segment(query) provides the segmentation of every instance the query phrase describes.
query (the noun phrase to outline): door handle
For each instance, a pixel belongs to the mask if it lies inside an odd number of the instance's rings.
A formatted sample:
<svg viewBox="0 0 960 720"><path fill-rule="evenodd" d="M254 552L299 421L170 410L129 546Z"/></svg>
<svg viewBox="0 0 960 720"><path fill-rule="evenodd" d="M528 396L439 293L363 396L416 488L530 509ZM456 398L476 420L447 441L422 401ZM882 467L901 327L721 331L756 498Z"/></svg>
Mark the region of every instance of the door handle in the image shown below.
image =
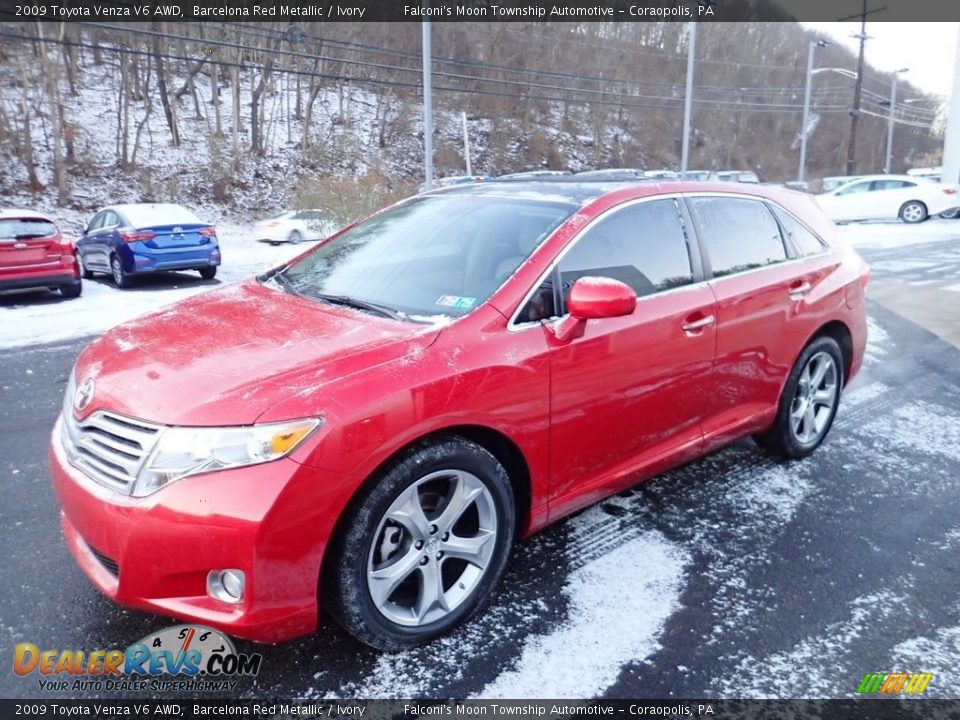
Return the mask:
<svg viewBox="0 0 960 720"><path fill-rule="evenodd" d="M808 281L804 281L791 287L789 292L791 299L798 300L804 297L812 289L812 285Z"/></svg>
<svg viewBox="0 0 960 720"><path fill-rule="evenodd" d="M698 334L705 328L714 324L716 318L712 315L708 315L699 319L685 323L682 327L683 331L689 336Z"/></svg>

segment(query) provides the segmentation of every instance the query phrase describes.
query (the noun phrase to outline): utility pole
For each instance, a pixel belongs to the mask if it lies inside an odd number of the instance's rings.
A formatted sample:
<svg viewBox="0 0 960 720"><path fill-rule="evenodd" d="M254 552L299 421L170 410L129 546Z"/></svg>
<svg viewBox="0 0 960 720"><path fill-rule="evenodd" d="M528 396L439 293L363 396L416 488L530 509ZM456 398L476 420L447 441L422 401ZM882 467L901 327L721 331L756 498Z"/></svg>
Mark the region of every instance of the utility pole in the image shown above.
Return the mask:
<svg viewBox="0 0 960 720"><path fill-rule="evenodd" d="M800 154L798 174L798 182L804 182L807 148L807 139L809 132L809 120L814 59L815 49L829 46L826 40L817 40L809 43L806 77L803 112L800 140Z"/></svg>
<svg viewBox="0 0 960 720"><path fill-rule="evenodd" d="M686 85L683 118L683 132L681 154L681 172L685 173L688 169L689 151L689 142L691 119L693 84L693 78L695 66L696 32L696 22L692 21L688 23L688 51L686 75Z"/></svg>
<svg viewBox="0 0 960 720"><path fill-rule="evenodd" d="M906 72L908 68L903 68L893 72L892 76L888 118L886 152L884 167L884 174L890 174L892 165L892 152L894 129L898 77L900 73Z"/></svg>
<svg viewBox="0 0 960 720"><path fill-rule="evenodd" d="M430 190L433 186L433 151L432 92L432 67L430 21L426 18L422 23L423 109L425 166L425 177L424 190ZM428 2L424 0L424 7L428 7Z"/></svg>
<svg viewBox="0 0 960 720"><path fill-rule="evenodd" d="M944 149L941 182L952 184L960 184L960 31L958 34L953 81L947 121L944 137Z"/></svg>
<svg viewBox="0 0 960 720"><path fill-rule="evenodd" d="M464 148L466 168L466 173L468 176L472 175L471 159L467 120L467 116L465 111L462 111L461 115L462 119L462 127Z"/></svg>
<svg viewBox="0 0 960 720"><path fill-rule="evenodd" d="M846 175L853 175L855 171L856 133L860 111L865 48L865 43L868 38L866 34L866 21L867 15L885 10L886 6L868 11L868 0L862 0L862 12L840 18L840 22L857 18L861 19L860 34L853 36L859 39L859 52L850 127L846 166Z"/></svg>

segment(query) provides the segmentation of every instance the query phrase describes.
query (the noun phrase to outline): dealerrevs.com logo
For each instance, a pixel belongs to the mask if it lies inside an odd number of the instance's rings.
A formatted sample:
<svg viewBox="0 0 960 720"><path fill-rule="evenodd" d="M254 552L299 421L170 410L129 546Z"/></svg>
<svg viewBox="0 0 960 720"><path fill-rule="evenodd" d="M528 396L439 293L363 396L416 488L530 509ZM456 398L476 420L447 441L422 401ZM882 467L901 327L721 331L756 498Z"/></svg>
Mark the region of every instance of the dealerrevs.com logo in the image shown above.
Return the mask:
<svg viewBox="0 0 960 720"><path fill-rule="evenodd" d="M184 691L230 691L236 688L241 678L257 676L263 657L257 653L238 653L229 637L214 629L197 625L178 625L150 635L122 650L118 649L72 650L41 649L33 643L19 643L14 648L13 671L19 676L37 675L40 689L44 691Z"/></svg>

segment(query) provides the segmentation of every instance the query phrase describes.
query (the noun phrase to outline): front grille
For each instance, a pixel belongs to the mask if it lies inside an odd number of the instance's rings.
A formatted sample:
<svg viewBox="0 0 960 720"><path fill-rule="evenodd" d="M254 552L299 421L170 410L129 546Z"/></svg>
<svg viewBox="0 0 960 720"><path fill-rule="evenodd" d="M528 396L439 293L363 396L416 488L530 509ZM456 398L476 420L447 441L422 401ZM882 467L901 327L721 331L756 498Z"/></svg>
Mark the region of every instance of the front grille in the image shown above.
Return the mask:
<svg viewBox="0 0 960 720"><path fill-rule="evenodd" d="M119 566L117 562L102 553L92 546L88 545L88 547L92 553L100 563L109 573L115 577L119 577Z"/></svg>
<svg viewBox="0 0 960 720"><path fill-rule="evenodd" d="M77 420L70 409L65 408L63 416L63 433L64 445L68 458L72 464L100 484L130 494L141 467L158 439L161 426L104 411L98 411L82 421Z"/></svg>

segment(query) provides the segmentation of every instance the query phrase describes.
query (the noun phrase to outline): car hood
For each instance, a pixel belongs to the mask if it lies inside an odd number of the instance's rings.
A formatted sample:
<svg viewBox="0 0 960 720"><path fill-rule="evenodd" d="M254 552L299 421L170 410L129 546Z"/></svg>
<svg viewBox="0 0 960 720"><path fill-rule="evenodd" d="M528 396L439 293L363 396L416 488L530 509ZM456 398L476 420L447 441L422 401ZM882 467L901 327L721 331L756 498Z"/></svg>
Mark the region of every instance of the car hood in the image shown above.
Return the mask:
<svg viewBox="0 0 960 720"><path fill-rule="evenodd" d="M249 281L197 296L115 328L85 348L76 365L77 387L93 379L93 399L80 414L85 416L101 408L163 425L249 425L275 404L353 373L420 351L437 339L439 327L397 321L301 298ZM305 408L302 417L320 413L323 408Z"/></svg>

